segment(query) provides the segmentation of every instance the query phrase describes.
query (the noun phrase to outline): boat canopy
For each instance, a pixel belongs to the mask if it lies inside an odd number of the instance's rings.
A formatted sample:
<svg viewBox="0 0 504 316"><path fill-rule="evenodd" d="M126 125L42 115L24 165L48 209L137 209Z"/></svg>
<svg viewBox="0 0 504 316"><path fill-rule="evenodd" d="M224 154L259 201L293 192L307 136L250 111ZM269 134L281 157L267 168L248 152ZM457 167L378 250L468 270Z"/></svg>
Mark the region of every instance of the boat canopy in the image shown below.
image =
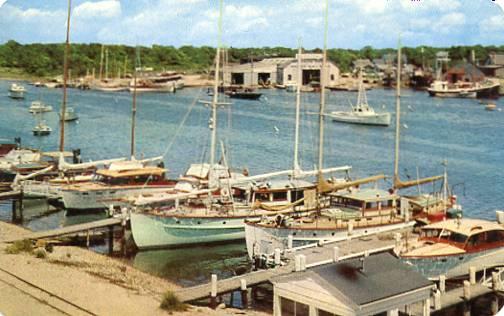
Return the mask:
<svg viewBox="0 0 504 316"><path fill-rule="evenodd" d="M167 170L163 168L153 167L146 167L141 169L131 170L108 170L106 169L97 171L96 174L106 177L113 178L138 177L136 176L162 176Z"/></svg>
<svg viewBox="0 0 504 316"><path fill-rule="evenodd" d="M353 191L341 193L336 192L336 193L329 194L334 197L338 197L350 199L365 202L371 202L382 201L395 200L399 198L399 196L395 194L392 194L387 191L379 189L372 189L364 188L366 189L361 189Z"/></svg>
<svg viewBox="0 0 504 316"><path fill-rule="evenodd" d="M463 218L465 219L458 219L450 220L439 222L429 225L424 226L422 229L424 230L441 229L450 231L468 236L488 231L496 231L494 230L504 231L504 227L494 222L484 220Z"/></svg>

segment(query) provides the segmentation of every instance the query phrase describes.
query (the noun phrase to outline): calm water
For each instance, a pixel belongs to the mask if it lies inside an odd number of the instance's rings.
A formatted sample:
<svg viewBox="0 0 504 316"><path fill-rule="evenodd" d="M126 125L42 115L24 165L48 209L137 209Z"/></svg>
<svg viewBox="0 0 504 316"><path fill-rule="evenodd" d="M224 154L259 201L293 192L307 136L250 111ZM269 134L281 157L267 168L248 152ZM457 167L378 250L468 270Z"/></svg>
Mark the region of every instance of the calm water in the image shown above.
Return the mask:
<svg viewBox="0 0 504 316"><path fill-rule="evenodd" d="M400 167L402 179L415 178L418 172L421 177L443 173L442 160L448 160L449 180L458 195L466 216L495 219L494 210L501 208L504 188L504 111L487 112L478 100L430 98L425 92L403 90ZM261 102L234 99L232 107L222 108L219 112L219 137L226 146L228 162L235 168L248 168L251 174L290 168L293 154L294 108L294 94L279 90L262 90L265 96ZM209 109L196 102L205 96L206 89L183 89L174 94L144 94L138 98L137 133L137 156L152 156L163 155L171 177L176 177L184 172L189 164L208 161L209 134L208 127ZM69 102L80 115L78 123L67 123L66 149L81 148L83 160L126 157L130 150L130 129L131 95L127 93L103 93L70 89ZM353 177L363 177L378 173L393 174L394 126L379 128L342 124L326 121L325 166L351 165ZM151 273L187 284L204 281L212 271L227 275L246 264L245 250L242 244L222 246L138 253L132 261L134 265ZM33 137L30 132L37 120L28 112L30 102L39 98L58 109L63 91L27 86L28 92L25 100L13 100L7 97L10 81L0 81L0 138L22 137L23 144L45 150L55 150L58 145L58 112L47 113L44 118L53 129L53 133L46 137ZM302 103L301 161L303 169L313 168L317 160L318 118L310 113L318 111L319 94L304 94ZM96 219L98 215L67 217L63 211L54 211L47 215L39 215L49 210L42 206L33 206L38 215L25 220L24 225L36 231ZM369 102L378 110L395 111L394 90L377 90L368 91ZM348 108L349 101L355 103L356 93L328 92L328 111ZM0 219L10 220L10 205L3 205L0 209ZM500 109L504 109L504 99L495 102ZM428 185L423 190L431 190L433 185ZM185 125L179 124L187 116Z"/></svg>

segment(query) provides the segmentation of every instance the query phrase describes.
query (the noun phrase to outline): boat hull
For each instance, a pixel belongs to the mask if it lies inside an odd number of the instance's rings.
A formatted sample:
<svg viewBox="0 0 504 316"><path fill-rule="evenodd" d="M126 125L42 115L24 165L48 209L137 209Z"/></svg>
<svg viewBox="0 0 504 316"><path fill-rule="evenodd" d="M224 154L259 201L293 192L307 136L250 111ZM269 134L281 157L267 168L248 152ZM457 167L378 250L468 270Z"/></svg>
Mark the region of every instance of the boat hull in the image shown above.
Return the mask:
<svg viewBox="0 0 504 316"><path fill-rule="evenodd" d="M24 99L25 95L24 97L24 92L12 91L10 91L8 95L10 98L15 99Z"/></svg>
<svg viewBox="0 0 504 316"><path fill-rule="evenodd" d="M137 213L132 213L130 219L133 238L136 244L139 249L149 249L174 247L203 244L220 243L241 240L245 239L245 233L244 228L246 219L251 219L251 217L182 217Z"/></svg>
<svg viewBox="0 0 504 316"><path fill-rule="evenodd" d="M148 193L163 192L173 187L174 186L156 186L155 188L139 186L134 187L116 188L106 188L102 189L85 191L77 190L61 190L61 195L64 206L67 209L77 211L106 209L113 205L114 207L125 206L127 205L127 201L123 201L122 199L128 196L137 195Z"/></svg>
<svg viewBox="0 0 504 316"><path fill-rule="evenodd" d="M379 126L390 126L391 117L389 113L381 113L374 115L358 116L352 115L348 115L347 112L334 112L329 115L333 121L352 124L368 125Z"/></svg>
<svg viewBox="0 0 504 316"><path fill-rule="evenodd" d="M252 258L257 255L266 254L272 254L276 248L283 250L288 247L288 243L289 235L292 235L293 241L293 247L302 246L312 243L316 243L322 240L330 240L346 238L350 236L348 230L339 228L331 229L308 229L280 227L267 227L248 222L245 227L246 244L249 257ZM352 237L370 235L412 226L414 222L401 222L403 223L387 224L376 226L358 227L354 227L351 234Z"/></svg>
<svg viewBox="0 0 504 316"><path fill-rule="evenodd" d="M466 253L458 255L429 257L404 257L400 259L407 264L411 265L419 272L425 276L431 278L436 278L443 274L448 278L454 278L469 274L468 273L470 266L487 267L492 267L498 265L504 265L504 248L499 248L497 249L483 251L475 253Z"/></svg>

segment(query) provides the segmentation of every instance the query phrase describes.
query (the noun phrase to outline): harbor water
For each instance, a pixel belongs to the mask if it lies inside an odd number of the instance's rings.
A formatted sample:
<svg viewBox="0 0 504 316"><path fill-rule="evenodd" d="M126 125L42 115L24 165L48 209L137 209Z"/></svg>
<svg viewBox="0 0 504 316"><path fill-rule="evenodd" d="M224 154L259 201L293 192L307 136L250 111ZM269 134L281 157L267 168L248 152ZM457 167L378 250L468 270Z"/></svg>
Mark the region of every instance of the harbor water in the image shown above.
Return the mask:
<svg viewBox="0 0 504 316"><path fill-rule="evenodd" d="M484 111L487 100L430 98L426 92L403 89L402 94L400 161L400 173L403 180L434 175L443 174L443 161L447 162L449 182L464 210L464 216L489 219L495 219L495 210L503 208L502 201L504 189L504 109L504 100L491 101L497 103L498 111ZM238 170L248 169L250 175L292 168L294 129L295 94L273 89L261 91L263 95L260 101L232 100L233 105L220 107L218 114L218 136L226 150L226 157L229 164ZM171 94L143 94L138 97L136 148L137 158L162 155L170 177L175 178L184 173L191 163L208 162L210 137L208 126L211 111L197 100L208 99L205 88L186 88ZM65 148L69 150L79 148L85 161L129 156L130 149L131 109L132 98L128 92L107 93L69 89L69 103L79 115L79 121L67 123ZM210 273L217 273L222 277L232 275L248 268L245 244L238 244L140 252L131 258L132 264L140 269L186 286L207 281ZM59 140L58 111L62 97L61 89L38 88L26 85L27 91L25 100L14 100L6 97L11 81L0 81L0 138L12 140L21 136L23 145L49 151L57 149ZM394 153L394 123L388 127L372 127L335 123L326 118L324 167L351 165L353 178L382 173L392 176ZM302 96L302 116L300 161L304 170L316 168L318 144L318 120L319 94L307 93ZM55 209L45 204L31 202L25 205L27 214L22 225L33 230L44 230L99 219L105 214L87 214L67 216L65 211ZM34 137L31 131L38 119L28 112L31 101L40 100L54 107L55 111L44 114L44 120L54 130L50 136ZM369 103L378 111L395 112L395 90L374 89L368 92ZM349 109L349 103L355 103L356 93L327 91L327 112ZM0 206L0 220L11 221L11 204L5 203ZM441 189L441 183L422 186L424 192ZM391 187L390 181L381 184L385 190ZM221 157L220 146L216 157Z"/></svg>

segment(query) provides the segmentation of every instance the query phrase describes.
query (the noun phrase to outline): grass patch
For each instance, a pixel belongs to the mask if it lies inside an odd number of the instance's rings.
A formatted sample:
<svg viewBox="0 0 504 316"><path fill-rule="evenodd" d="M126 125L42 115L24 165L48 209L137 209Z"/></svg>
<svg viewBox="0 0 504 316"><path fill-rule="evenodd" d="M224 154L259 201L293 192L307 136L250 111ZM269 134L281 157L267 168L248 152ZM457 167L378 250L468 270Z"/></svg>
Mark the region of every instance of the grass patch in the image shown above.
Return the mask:
<svg viewBox="0 0 504 316"><path fill-rule="evenodd" d="M5 252L8 254L18 254L22 252L32 253L33 251L33 245L30 239L23 239L25 240L20 240L16 241L12 244L5 248Z"/></svg>
<svg viewBox="0 0 504 316"><path fill-rule="evenodd" d="M177 297L172 291L168 291L164 293L161 303L159 307L167 311L177 311L182 312L180 311L185 311L188 309L188 305L181 302Z"/></svg>

